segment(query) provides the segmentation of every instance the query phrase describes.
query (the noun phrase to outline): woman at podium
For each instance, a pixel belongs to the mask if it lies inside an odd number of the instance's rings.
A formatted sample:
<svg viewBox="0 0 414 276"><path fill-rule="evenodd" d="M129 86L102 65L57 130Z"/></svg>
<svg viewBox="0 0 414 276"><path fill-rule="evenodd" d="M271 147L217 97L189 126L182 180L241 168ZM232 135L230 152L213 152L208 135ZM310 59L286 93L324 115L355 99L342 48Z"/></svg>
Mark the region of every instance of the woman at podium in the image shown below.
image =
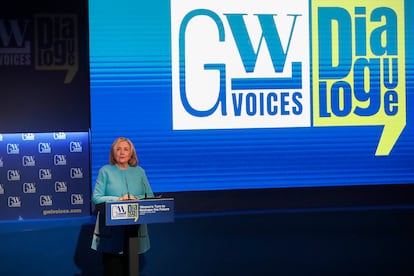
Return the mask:
<svg viewBox="0 0 414 276"><path fill-rule="evenodd" d="M132 142L128 138L120 137L115 140L110 148L109 164L103 166L98 173L92 198L93 203L97 205L106 201L133 200L150 197L154 196L145 172L143 168L138 165L138 160L135 148ZM115 227L104 227L104 221L98 212L97 222L92 243L92 249L102 252L104 273L106 275L125 275L126 271L125 257L123 253L124 244L123 237L123 229ZM142 270L143 264L142 254L149 250L150 246L147 225L141 224L138 229L138 253L142 259L140 267Z"/></svg>

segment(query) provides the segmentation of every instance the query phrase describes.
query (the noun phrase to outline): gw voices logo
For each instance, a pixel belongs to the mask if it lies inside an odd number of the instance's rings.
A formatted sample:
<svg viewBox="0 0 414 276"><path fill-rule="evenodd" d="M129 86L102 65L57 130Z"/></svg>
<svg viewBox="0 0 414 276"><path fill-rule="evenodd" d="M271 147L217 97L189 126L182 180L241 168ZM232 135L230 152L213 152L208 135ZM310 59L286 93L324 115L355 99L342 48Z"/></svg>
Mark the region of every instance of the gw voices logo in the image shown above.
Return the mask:
<svg viewBox="0 0 414 276"><path fill-rule="evenodd" d="M36 166L36 162L35 157L34 155L26 155L22 157L22 163L23 167L31 167Z"/></svg>
<svg viewBox="0 0 414 276"><path fill-rule="evenodd" d="M36 184L33 182L24 182L22 188L23 186L23 193L28 194L32 194L36 193L37 189L36 191Z"/></svg>
<svg viewBox="0 0 414 276"><path fill-rule="evenodd" d="M43 154L47 154L52 152L52 150L51 143L47 142L39 142L38 145L38 152Z"/></svg>
<svg viewBox="0 0 414 276"><path fill-rule="evenodd" d="M69 145L70 148L70 152L73 153L78 152L76 153L81 153L83 152L82 143L79 141L71 141Z"/></svg>
<svg viewBox="0 0 414 276"><path fill-rule="evenodd" d="M66 155L58 154L59 155L54 155L54 165L57 166L62 166L67 165L67 159Z"/></svg>
<svg viewBox="0 0 414 276"><path fill-rule="evenodd" d="M31 25L31 20L27 19L0 19L0 66L30 66L32 63L32 48L31 50L32 40L30 34L32 23Z"/></svg>
<svg viewBox="0 0 414 276"><path fill-rule="evenodd" d="M74 205L83 205L84 203L84 195L82 194L71 194L71 204Z"/></svg>
<svg viewBox="0 0 414 276"><path fill-rule="evenodd" d="M60 193L66 193L68 191L67 182L63 181L55 181L55 192Z"/></svg>
<svg viewBox="0 0 414 276"><path fill-rule="evenodd" d="M8 143L7 146L7 154L20 154L20 151L19 144L15 143Z"/></svg>
<svg viewBox="0 0 414 276"><path fill-rule="evenodd" d="M19 196L9 196L8 199L8 207L13 208L20 208L22 204L21 199L21 197Z"/></svg>
<svg viewBox="0 0 414 276"><path fill-rule="evenodd" d="M289 127L310 126L309 15L308 1L296 1L294 5L288 2L259 0L254 2L245 0L218 1L185 0L171 2L173 102L173 129L211 129Z"/></svg>
<svg viewBox="0 0 414 276"><path fill-rule="evenodd" d="M40 195L39 198L39 205L42 206L53 206L53 200L51 195Z"/></svg>
<svg viewBox="0 0 414 276"><path fill-rule="evenodd" d="M34 141L35 139L35 134L33 133L22 133L22 140L25 141Z"/></svg>

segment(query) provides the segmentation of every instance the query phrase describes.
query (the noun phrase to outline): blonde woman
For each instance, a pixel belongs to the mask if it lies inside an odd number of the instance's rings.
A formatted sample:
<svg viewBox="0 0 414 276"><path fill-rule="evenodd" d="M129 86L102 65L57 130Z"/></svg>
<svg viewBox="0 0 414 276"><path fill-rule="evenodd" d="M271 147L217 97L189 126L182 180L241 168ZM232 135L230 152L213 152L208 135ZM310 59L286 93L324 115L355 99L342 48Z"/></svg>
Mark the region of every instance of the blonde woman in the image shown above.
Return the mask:
<svg viewBox="0 0 414 276"><path fill-rule="evenodd" d="M132 142L128 139L124 137L119 137L113 143L110 152L109 164L105 165L99 170L94 189L92 200L95 204L102 203L108 201L140 199L146 197L153 197L154 195L150 186L144 169L138 165L138 160L135 148ZM98 225L95 228L94 239L92 243L92 249L102 252L104 271L104 275L124 275L127 271L123 250L123 237L122 228L110 227L103 227ZM141 224L138 231L139 245L138 254L142 254L149 250L150 246L147 225ZM143 256L140 255L140 270L143 266Z"/></svg>

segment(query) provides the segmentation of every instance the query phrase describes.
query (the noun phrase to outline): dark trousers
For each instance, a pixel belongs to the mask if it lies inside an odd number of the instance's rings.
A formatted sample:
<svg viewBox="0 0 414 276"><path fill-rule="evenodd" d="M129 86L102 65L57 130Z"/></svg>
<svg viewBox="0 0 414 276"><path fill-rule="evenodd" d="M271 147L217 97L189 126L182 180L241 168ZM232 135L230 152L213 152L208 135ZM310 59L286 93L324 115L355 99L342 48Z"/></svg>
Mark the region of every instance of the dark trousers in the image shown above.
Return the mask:
<svg viewBox="0 0 414 276"><path fill-rule="evenodd" d="M103 253L102 252L102 256L104 276L128 276L128 256L123 254ZM142 272L146 263L146 262L145 258L143 254L137 254L137 258L139 258L139 269L140 273Z"/></svg>

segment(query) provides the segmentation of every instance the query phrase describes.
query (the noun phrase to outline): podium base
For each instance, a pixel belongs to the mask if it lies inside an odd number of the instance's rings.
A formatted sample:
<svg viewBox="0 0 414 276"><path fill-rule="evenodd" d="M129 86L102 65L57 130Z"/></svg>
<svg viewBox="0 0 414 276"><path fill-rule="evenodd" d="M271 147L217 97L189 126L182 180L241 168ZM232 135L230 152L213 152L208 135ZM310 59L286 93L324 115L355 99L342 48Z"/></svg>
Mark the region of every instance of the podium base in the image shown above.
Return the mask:
<svg viewBox="0 0 414 276"><path fill-rule="evenodd" d="M139 266L138 247L139 243L138 234L139 226L141 225L132 225L125 227L124 242L124 258L125 256L127 262L127 266L128 276L135 276L139 275Z"/></svg>

